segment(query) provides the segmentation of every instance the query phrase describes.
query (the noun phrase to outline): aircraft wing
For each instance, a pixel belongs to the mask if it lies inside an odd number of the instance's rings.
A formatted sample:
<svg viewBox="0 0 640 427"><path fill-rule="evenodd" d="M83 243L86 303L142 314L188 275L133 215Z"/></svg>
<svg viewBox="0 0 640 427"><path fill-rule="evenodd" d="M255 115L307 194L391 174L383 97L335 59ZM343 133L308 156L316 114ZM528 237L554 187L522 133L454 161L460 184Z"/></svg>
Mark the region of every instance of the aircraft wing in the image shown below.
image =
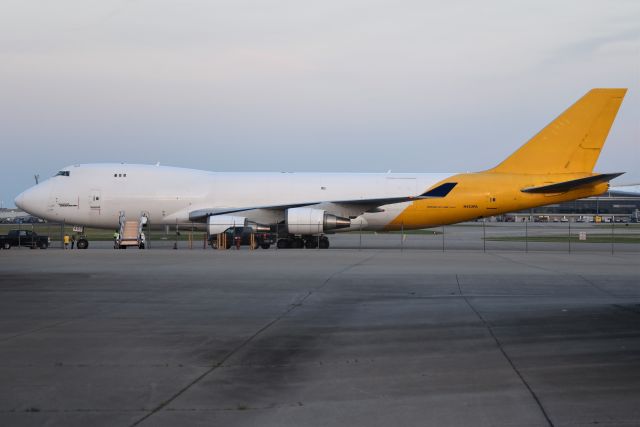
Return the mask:
<svg viewBox="0 0 640 427"><path fill-rule="evenodd" d="M277 205L255 206L244 206L224 208L199 209L189 212L189 219L192 221L202 221L211 216L224 215L235 213L261 209L270 210L282 210L315 205L333 205L340 208L340 210L347 210L354 211L354 216L377 208L384 205L433 198L443 198L458 184L451 182L442 184L422 194L415 196L363 199L313 201L298 203Z"/></svg>

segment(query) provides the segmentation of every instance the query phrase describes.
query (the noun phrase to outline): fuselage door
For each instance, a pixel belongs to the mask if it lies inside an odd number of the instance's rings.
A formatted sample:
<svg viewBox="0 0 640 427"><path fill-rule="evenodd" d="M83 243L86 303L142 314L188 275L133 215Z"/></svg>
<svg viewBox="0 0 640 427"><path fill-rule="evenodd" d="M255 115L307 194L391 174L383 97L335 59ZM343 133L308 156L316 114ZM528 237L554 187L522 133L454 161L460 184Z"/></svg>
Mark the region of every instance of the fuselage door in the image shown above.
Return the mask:
<svg viewBox="0 0 640 427"><path fill-rule="evenodd" d="M97 189L92 189L90 192L89 201L89 205L91 209L100 209L101 205L101 191Z"/></svg>
<svg viewBox="0 0 640 427"><path fill-rule="evenodd" d="M489 210L497 210L497 199L495 194L491 193L489 193L488 196L487 205L486 209Z"/></svg>

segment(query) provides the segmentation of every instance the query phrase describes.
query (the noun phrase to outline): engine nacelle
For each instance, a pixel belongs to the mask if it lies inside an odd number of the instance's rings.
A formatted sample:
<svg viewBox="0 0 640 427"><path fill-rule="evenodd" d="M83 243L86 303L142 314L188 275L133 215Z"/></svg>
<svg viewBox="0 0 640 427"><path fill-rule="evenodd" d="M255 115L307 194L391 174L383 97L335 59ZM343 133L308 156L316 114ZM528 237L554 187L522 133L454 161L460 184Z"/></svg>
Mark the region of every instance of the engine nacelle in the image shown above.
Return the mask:
<svg viewBox="0 0 640 427"><path fill-rule="evenodd" d="M267 225L264 225L253 222L244 217L227 215L222 215L218 216L208 216L208 233L211 235L219 234L224 232L230 228L242 227L251 229L252 232L269 232L271 228Z"/></svg>
<svg viewBox="0 0 640 427"><path fill-rule="evenodd" d="M211 235L219 234L224 232L228 229L234 227L245 227L247 223L247 219L243 217L227 215L222 215L218 216L208 216L208 233Z"/></svg>
<svg viewBox="0 0 640 427"><path fill-rule="evenodd" d="M308 235L313 234L319 234L331 230L350 227L351 223L350 219L327 213L323 210L310 208L291 208L286 211L286 222L289 233L294 234Z"/></svg>

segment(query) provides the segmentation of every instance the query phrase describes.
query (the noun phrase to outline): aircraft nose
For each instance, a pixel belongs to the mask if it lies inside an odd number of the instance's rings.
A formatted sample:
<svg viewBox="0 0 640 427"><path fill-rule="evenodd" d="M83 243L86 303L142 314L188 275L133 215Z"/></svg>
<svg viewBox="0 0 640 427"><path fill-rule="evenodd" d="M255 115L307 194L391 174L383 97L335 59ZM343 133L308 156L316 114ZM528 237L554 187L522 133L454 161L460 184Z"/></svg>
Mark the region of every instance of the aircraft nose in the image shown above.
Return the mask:
<svg viewBox="0 0 640 427"><path fill-rule="evenodd" d="M23 194L26 192L19 194L14 200L15 205L19 208L24 211L25 210L24 205L24 201L25 195Z"/></svg>
<svg viewBox="0 0 640 427"><path fill-rule="evenodd" d="M42 216L44 213L44 207L46 203L45 185L41 184L30 188L19 194L14 200L15 205L22 210L35 216Z"/></svg>

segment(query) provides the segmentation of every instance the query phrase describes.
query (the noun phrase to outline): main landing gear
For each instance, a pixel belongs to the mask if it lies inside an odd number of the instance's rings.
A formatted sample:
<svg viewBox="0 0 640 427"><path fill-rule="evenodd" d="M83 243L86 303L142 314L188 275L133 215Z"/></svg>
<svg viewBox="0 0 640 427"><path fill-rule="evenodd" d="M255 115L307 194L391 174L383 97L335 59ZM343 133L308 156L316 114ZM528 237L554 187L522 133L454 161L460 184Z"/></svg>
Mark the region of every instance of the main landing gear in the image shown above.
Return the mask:
<svg viewBox="0 0 640 427"><path fill-rule="evenodd" d="M277 248L280 249L302 249L300 248L314 249L318 248L323 249L329 249L329 239L325 236L311 236L293 237L282 238L277 241Z"/></svg>

